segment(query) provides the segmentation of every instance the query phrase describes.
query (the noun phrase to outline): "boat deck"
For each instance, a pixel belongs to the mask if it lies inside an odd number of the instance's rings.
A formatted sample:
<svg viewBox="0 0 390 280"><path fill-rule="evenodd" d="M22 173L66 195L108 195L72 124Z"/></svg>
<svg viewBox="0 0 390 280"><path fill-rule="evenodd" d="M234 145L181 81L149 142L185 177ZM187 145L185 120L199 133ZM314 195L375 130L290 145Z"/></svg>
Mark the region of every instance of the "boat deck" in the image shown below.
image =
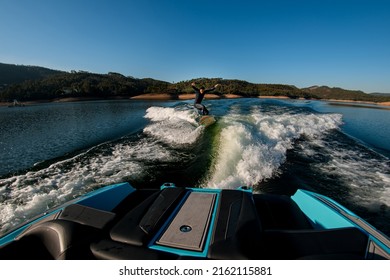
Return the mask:
<svg viewBox="0 0 390 280"><path fill-rule="evenodd" d="M178 188L168 185L159 190L135 190L130 192L111 206L94 207L91 198L71 204L48 215L36 223L27 224L14 240L0 246L0 259L161 259L282 259L345 259L390 258L388 252L377 247L371 250L371 254L366 253L371 241L369 236L356 227L347 227L331 229L318 229L290 197L270 194L254 194L247 190L211 190Z"/></svg>

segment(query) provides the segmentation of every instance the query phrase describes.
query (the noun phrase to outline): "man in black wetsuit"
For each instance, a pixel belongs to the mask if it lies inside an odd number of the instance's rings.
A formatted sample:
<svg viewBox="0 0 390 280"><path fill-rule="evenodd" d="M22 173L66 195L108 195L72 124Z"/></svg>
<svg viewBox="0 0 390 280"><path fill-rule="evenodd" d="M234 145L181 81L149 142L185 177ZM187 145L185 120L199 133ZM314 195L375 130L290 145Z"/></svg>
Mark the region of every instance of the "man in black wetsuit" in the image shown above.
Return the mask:
<svg viewBox="0 0 390 280"><path fill-rule="evenodd" d="M218 84L217 83L214 87L207 89L206 90L203 86L199 88L197 88L194 82L191 85L194 90L195 90L196 94L194 105L194 107L200 111L202 115L208 115L209 113L206 107L203 105L201 103L203 99L205 94L214 90L220 85Z"/></svg>

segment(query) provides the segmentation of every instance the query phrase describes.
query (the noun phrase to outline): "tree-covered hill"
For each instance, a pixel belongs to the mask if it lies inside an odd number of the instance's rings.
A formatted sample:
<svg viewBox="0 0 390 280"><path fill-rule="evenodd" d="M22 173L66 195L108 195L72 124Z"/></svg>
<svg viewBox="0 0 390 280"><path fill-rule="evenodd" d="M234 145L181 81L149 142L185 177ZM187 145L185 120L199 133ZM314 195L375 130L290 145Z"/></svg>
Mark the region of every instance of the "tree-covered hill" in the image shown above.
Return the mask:
<svg viewBox="0 0 390 280"><path fill-rule="evenodd" d="M256 84L241 80L229 79L215 78L211 79L207 78L192 79L194 80L180 82L175 84L174 86L177 90L178 93L182 93L193 92L191 85L192 82L196 82L197 84L205 86L206 88L211 87L218 83L222 86L215 92L220 95L233 94L240 95L246 97L257 97L261 95L274 96L287 96L293 98L300 98L298 97L309 98L314 97L292 85L274 84Z"/></svg>
<svg viewBox="0 0 390 280"><path fill-rule="evenodd" d="M99 98L130 97L141 93L156 92L166 92L169 83L150 79L138 79L131 77L126 77L118 73L98 74L90 73L82 71L78 72L73 71L72 73L62 73L54 75L41 79L25 81L21 83L11 85L5 88L0 94L0 100L4 101L8 101L16 99L20 101L47 100L68 97L90 97Z"/></svg>
<svg viewBox="0 0 390 280"><path fill-rule="evenodd" d="M359 101L384 102L390 100L390 96L374 94L367 94L362 91L354 90L348 90L340 88L335 87L331 88L327 86L312 86L312 87L301 89L304 91L312 95L318 96L318 98L323 99L334 99L338 100L342 99L346 100Z"/></svg>
<svg viewBox="0 0 390 280"><path fill-rule="evenodd" d="M8 85L23 82L27 80L35 80L45 78L52 75L63 73L63 71L54 70L42 67L35 66L31 66L17 65L0 63L0 85L5 86L3 85Z"/></svg>
<svg viewBox="0 0 390 280"><path fill-rule="evenodd" d="M9 102L15 99L20 101L51 100L68 97L105 98L127 98L142 94L168 93L174 98L186 93L194 93L190 83L195 82L200 86L211 87L218 83L222 85L214 93L222 97L227 94L234 94L246 97L271 96L286 96L290 98L321 99L330 99L381 102L390 101L390 96L371 95L360 91L345 90L340 88L330 88L325 86L300 89L293 85L275 84L256 84L241 80L216 78L199 78L175 83L171 83L150 78L140 79L111 72L107 74L98 74L81 71L64 72L35 66L20 66L4 64L0 64L0 102Z"/></svg>

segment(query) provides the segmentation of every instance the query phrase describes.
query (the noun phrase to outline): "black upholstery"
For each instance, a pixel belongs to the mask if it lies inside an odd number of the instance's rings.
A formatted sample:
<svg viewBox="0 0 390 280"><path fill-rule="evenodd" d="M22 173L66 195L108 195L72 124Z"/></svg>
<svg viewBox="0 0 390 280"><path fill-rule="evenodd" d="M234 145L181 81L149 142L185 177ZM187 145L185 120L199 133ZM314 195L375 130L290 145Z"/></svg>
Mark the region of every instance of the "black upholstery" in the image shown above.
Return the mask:
<svg viewBox="0 0 390 280"><path fill-rule="evenodd" d="M290 197L281 195L265 194L254 194L253 196L254 200L258 213L260 219L264 230L273 229L289 230L300 229L313 229L311 223L303 213L297 205Z"/></svg>
<svg viewBox="0 0 390 280"><path fill-rule="evenodd" d="M110 233L112 240L138 246L145 245L156 231L159 229L186 193L186 189L176 188L167 188L160 192L154 194L148 198L126 214L112 229Z"/></svg>
<svg viewBox="0 0 390 280"><path fill-rule="evenodd" d="M53 220L39 224L28 229L18 237L16 241L5 246L1 252L0 258L5 259L86 259L92 257L89 248L89 241L95 232L93 228L69 221L65 220Z"/></svg>
<svg viewBox="0 0 390 280"><path fill-rule="evenodd" d="M78 204L71 204L64 209L60 214L59 219L67 220L76 222L81 224L86 225L100 229L103 229L108 223L114 219L115 214L110 212L104 211L86 206Z"/></svg>
<svg viewBox="0 0 390 280"><path fill-rule="evenodd" d="M257 215L256 209L250 194L242 191L222 190L220 198L216 224L213 230L213 236L209 250L208 257L212 259L251 259L255 257L261 249L261 225Z"/></svg>
<svg viewBox="0 0 390 280"><path fill-rule="evenodd" d="M357 228L341 228L339 229L311 230L269 230L264 232L264 242L265 248L263 258L270 259L330 259L364 259L368 241L368 237Z"/></svg>
<svg viewBox="0 0 390 280"><path fill-rule="evenodd" d="M148 249L144 247L137 246L125 244L120 242L113 241L113 240L104 239L97 242L91 244L90 248L93 254L96 259L107 260L148 260L171 259L176 259L179 257L177 255L171 254L164 252L153 250Z"/></svg>

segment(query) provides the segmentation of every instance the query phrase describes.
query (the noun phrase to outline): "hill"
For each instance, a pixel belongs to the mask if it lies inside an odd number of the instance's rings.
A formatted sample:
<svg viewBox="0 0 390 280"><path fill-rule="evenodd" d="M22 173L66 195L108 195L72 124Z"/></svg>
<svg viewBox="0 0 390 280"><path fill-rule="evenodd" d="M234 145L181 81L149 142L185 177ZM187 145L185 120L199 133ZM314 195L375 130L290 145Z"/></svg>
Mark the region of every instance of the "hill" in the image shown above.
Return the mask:
<svg viewBox="0 0 390 280"><path fill-rule="evenodd" d="M182 94L193 93L190 83L195 82L206 87L211 87L218 83L222 85L214 93L222 97L227 94L233 94L245 97L272 96L285 96L291 98L348 100L359 101L382 102L390 101L390 96L371 95L360 91L355 91L338 88L332 88L325 86L316 86L300 89L293 85L275 84L256 84L241 80L214 78L200 78L173 83L148 78L140 79L129 76L127 77L119 73L98 74L81 71L66 72L35 66L19 66L0 63L0 102L9 102L15 99L23 101L51 100L70 97L81 98L127 98L143 94L157 94L161 93L168 94L174 99Z"/></svg>
<svg viewBox="0 0 390 280"><path fill-rule="evenodd" d="M161 81L157 81L152 79L138 79L131 77L126 77L118 73L98 74L90 73L82 71L78 72L72 71L71 74L66 72L46 77L41 79L25 81L21 83L11 85L0 92L0 101L7 102L16 99L20 101L51 100L58 98L72 97L105 98L130 97L142 93L167 91L169 83Z"/></svg>
<svg viewBox="0 0 390 280"><path fill-rule="evenodd" d="M62 71L54 70L42 67L36 66L31 66L17 65L0 63L0 85L7 85L19 83L29 80L35 80L45 78L55 74L65 73Z"/></svg>
<svg viewBox="0 0 390 280"><path fill-rule="evenodd" d="M373 92L375 93L370 93L371 95L380 96L390 96L390 93L385 93Z"/></svg>
<svg viewBox="0 0 390 280"><path fill-rule="evenodd" d="M325 86L313 86L308 88L303 88L302 90L313 96L315 96L319 99L324 99L347 100L356 101L379 102L385 102L390 100L390 96L378 95L372 94L368 94L358 90L348 90L336 87L332 88Z"/></svg>

